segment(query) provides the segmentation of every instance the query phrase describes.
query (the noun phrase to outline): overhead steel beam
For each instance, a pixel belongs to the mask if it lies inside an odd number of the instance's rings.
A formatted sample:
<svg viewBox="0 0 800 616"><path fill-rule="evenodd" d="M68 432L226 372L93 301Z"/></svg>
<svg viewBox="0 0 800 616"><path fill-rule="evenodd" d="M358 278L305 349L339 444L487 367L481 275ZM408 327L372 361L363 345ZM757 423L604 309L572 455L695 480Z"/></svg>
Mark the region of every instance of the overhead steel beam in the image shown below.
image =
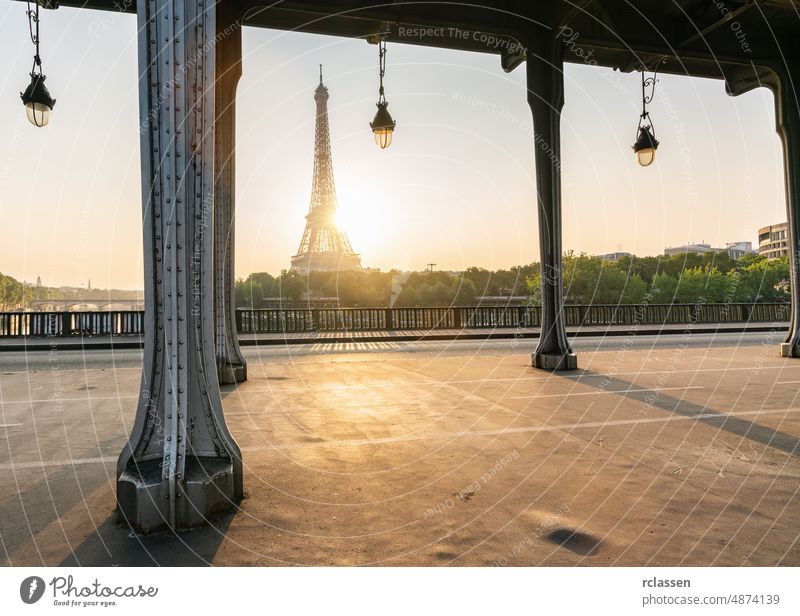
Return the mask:
<svg viewBox="0 0 800 616"><path fill-rule="evenodd" d="M655 0L637 3L637 13L623 16L614 10L616 4L602 0L582 1L580 6L574 5L552 24L555 28L566 23L581 33L578 42L587 51L594 49L593 65L632 70L641 68L641 58L650 53L655 59L670 56L683 59L686 71L676 71L689 76L728 78L718 70L718 63L754 65L759 71L772 60L779 59L794 34L787 27L797 15L792 0L760 0L738 7L734 11L743 10L743 6L756 6L763 12L768 7L771 12L766 16L758 16L758 22L768 20L770 43L760 40L750 46L762 56L743 52L736 46L717 46L712 50L692 49L660 39L650 40L643 34L640 22L645 19L658 31L673 31L676 18L675 7ZM519 28L533 25L532 20L546 20L546 15L566 3L552 2L495 2L467 11L444 13L447 5L436 3L407 3L364 6L357 2L344 0L265 3L261 0L223 0L223 4L233 4L241 10L248 9L243 19L245 25L315 33L326 35L363 38L377 31L382 23L415 27L419 25L456 25L463 30L487 32L513 40ZM494 51L485 45L478 45L468 37L424 36L396 38L396 42L472 51ZM59 0L61 6L130 12L135 12L136 0ZM574 20L589 14L601 15L602 23L610 22L610 15L614 15L614 27L597 29ZM565 62L586 63L585 57L577 58L567 54ZM507 69L519 59L513 54L503 65ZM753 21L755 16L737 12L738 16ZM643 19L633 19L638 13ZM746 86L732 90L747 90Z"/></svg>
<svg viewBox="0 0 800 616"><path fill-rule="evenodd" d="M705 28L694 35L679 43L678 47L685 47L698 40L703 39L709 34L716 30L724 24L729 22L752 8L756 4L755 0L750 0L749 2L725 14L720 18Z"/></svg>

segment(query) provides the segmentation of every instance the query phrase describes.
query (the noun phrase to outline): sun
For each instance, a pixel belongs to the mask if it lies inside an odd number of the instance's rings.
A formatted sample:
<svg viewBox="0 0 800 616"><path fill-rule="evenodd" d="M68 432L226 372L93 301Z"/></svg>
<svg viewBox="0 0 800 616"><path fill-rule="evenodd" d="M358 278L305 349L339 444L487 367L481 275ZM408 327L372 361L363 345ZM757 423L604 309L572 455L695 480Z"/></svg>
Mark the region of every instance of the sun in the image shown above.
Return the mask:
<svg viewBox="0 0 800 616"><path fill-rule="evenodd" d="M385 226L387 218L382 207L375 207L374 203L359 195L355 195L351 193L345 198L340 198L335 217L335 221L338 227L346 233L349 238L354 251L363 255L375 254L380 251L381 246L386 238L386 230Z"/></svg>

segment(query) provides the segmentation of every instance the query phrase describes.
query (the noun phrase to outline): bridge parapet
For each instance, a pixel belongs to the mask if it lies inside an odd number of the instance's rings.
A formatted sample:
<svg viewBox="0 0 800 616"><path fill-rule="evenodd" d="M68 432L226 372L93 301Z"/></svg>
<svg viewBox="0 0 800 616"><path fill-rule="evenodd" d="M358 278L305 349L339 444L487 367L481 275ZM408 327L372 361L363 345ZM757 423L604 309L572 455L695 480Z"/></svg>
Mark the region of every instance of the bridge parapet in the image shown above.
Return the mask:
<svg viewBox="0 0 800 616"><path fill-rule="evenodd" d="M541 308L537 306L459 306L445 307L236 309L236 326L239 334L288 333L323 331L357 331L537 327L541 326ZM624 325L634 328L643 325L665 325L705 323L787 322L790 315L790 303L721 303L715 304L570 305L564 306L565 324L570 327L585 326ZM144 336L144 311L95 311L73 312L0 312L0 337L30 337L75 335Z"/></svg>

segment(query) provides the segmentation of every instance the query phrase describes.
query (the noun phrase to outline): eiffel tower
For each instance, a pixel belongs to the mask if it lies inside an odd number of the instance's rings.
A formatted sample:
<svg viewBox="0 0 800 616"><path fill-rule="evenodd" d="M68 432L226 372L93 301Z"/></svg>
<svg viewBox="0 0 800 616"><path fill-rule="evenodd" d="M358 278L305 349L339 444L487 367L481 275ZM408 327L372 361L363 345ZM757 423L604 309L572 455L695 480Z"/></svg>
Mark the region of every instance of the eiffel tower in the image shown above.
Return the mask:
<svg viewBox="0 0 800 616"><path fill-rule="evenodd" d="M360 256L354 252L346 233L336 225L335 216L337 201L333 173L327 106L329 96L327 87L322 84L322 65L320 65L320 82L315 91L316 113L314 167L310 208L306 217L306 225L298 251L291 259L293 269L303 274L313 271L326 271L355 270L361 268Z"/></svg>

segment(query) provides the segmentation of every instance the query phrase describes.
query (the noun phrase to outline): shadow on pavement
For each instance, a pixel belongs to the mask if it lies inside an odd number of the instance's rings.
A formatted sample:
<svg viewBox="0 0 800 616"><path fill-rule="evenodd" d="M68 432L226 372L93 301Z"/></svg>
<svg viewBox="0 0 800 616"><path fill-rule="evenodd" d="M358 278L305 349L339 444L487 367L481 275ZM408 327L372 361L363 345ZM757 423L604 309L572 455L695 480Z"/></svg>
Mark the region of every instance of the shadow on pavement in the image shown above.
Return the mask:
<svg viewBox="0 0 800 616"><path fill-rule="evenodd" d="M800 439L796 436L758 424L725 412L720 411L654 390L640 390L644 386L618 378L585 371L582 376L592 376L603 377L598 381L580 379L579 383L608 392L613 391L621 396L641 402L646 407L660 409L689 418L694 418L698 421L728 432L779 450L787 454L800 457Z"/></svg>
<svg viewBox="0 0 800 616"><path fill-rule="evenodd" d="M145 535L136 534L124 525L117 524L116 514L112 514L97 530L73 550L72 554L61 562L61 566L210 566L236 513L232 512L212 521L210 526L177 533L166 531Z"/></svg>

